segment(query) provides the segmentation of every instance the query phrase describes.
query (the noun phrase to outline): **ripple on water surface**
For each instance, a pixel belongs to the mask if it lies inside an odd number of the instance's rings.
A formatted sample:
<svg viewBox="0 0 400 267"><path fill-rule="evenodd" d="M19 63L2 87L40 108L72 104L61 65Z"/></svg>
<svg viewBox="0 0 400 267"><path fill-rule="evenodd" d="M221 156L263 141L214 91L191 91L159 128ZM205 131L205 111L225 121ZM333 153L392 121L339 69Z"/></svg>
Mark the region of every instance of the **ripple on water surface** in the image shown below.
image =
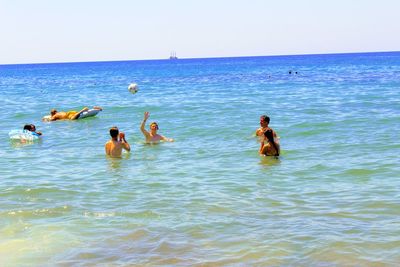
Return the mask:
<svg viewBox="0 0 400 267"><path fill-rule="evenodd" d="M338 266L396 266L399 261L399 190L400 186L398 157L399 107L399 53L370 54L180 60L176 61L141 61L1 66L0 89L4 95L0 111L3 116L0 138L3 147L0 152L0 266L82 265L103 265L240 266L244 265L267 266L295 265ZM280 159L258 156L259 143L253 137L261 113L271 116L271 126L279 135L282 149ZM93 119L45 123L39 120L52 109L75 110L98 104L105 109ZM125 133L133 152L117 160L104 157L104 144L109 138L108 128L115 125ZM150 121L157 121L162 134L174 138L176 142L145 146L140 128L144 111L150 111ZM21 128L25 123L34 123L44 134L39 143L10 143L8 131ZM127 91L127 84L138 83L141 91L133 95ZM290 69L298 71L296 75L287 73Z"/></svg>

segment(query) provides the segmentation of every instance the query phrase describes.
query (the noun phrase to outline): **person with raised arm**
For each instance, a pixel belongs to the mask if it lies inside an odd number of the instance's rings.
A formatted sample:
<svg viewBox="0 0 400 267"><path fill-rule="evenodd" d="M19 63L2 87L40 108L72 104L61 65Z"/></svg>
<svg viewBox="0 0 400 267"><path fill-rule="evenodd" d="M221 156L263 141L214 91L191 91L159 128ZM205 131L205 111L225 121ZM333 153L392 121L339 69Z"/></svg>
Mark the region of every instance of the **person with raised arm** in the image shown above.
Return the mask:
<svg viewBox="0 0 400 267"><path fill-rule="evenodd" d="M150 132L145 129L145 125L147 120L150 116L150 113L145 111L143 120L140 127L140 128L142 132L145 137L146 141L146 143L158 143L161 141L172 142L175 140L171 138L168 138L157 133L157 132L159 129L159 127L157 123L156 122L152 122L150 125Z"/></svg>

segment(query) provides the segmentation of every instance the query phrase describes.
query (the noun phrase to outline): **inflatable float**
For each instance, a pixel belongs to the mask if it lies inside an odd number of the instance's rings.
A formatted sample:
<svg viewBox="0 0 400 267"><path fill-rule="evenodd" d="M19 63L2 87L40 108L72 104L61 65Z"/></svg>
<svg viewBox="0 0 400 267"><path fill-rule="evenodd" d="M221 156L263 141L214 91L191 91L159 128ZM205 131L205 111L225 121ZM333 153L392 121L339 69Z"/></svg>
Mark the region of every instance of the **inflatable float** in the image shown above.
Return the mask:
<svg viewBox="0 0 400 267"><path fill-rule="evenodd" d="M82 113L81 114L78 119L81 119L95 116L102 110L96 109L91 109Z"/></svg>
<svg viewBox="0 0 400 267"><path fill-rule="evenodd" d="M9 132L9 138L14 141L32 141L39 140L40 136L39 134L26 130L13 130Z"/></svg>
<svg viewBox="0 0 400 267"><path fill-rule="evenodd" d="M101 110L99 109L92 109L85 111L81 113L78 119L82 119L90 117L93 117L97 115ZM47 115L42 118L43 121L50 121L51 117L51 115Z"/></svg>

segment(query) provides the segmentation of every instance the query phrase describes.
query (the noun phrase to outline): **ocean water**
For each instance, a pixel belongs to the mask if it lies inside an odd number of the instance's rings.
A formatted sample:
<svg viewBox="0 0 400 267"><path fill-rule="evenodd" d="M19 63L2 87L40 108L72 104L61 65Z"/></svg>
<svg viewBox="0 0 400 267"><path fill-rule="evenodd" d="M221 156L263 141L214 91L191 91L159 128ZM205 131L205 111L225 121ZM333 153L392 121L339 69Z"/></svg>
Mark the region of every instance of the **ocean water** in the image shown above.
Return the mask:
<svg viewBox="0 0 400 267"><path fill-rule="evenodd" d="M400 53L380 53L262 57L19 65L0 65L0 167L0 266L399 266L400 259ZM271 116L270 126L280 135L282 154L280 159L258 156L259 145L253 133L259 126L259 117L262 113ZM108 128L115 125L125 132L133 151L119 159L109 159L104 154L104 145L109 138ZM40 122L52 107L61 110L75 110L100 104L104 110L95 117L74 121ZM145 145L139 127L145 111L151 112L149 122L158 121L160 133L177 141L155 145ZM43 136L42 141L31 143L10 142L8 131L22 128L25 123L34 123ZM130 94L126 88L132 81L140 85L138 94Z"/></svg>

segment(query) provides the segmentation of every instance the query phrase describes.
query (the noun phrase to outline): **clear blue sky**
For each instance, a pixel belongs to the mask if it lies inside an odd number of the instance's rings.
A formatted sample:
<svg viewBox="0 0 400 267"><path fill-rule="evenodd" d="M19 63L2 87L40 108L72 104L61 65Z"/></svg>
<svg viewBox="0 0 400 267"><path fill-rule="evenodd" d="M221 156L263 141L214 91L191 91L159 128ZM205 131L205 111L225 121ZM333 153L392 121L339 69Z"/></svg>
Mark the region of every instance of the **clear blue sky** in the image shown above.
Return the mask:
<svg viewBox="0 0 400 267"><path fill-rule="evenodd" d="M302 54L386 51L400 51L400 1L396 0L214 0L82 0L0 0L0 64L54 62L153 59L168 58L171 51L176 51L178 57L184 58Z"/></svg>

